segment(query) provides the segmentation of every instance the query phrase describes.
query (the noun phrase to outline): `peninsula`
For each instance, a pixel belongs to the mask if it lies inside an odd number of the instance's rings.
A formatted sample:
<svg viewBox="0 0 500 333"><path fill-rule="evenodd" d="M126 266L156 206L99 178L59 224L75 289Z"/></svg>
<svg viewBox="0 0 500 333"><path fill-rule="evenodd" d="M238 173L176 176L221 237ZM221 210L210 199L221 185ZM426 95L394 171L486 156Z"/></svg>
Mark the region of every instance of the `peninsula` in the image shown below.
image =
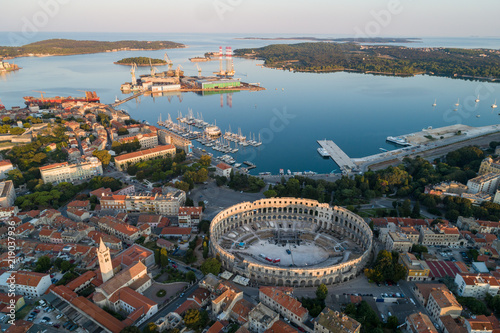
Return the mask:
<svg viewBox="0 0 500 333"><path fill-rule="evenodd" d="M411 48L400 46L376 45L361 45L354 43L330 43L318 42L316 43L281 44L275 44L260 48L235 50L235 56L257 59L263 59L265 67L305 72L324 72L347 71L384 75L414 76L420 74L436 75L457 78L487 80L494 81L500 79L500 50L489 49L427 48Z"/></svg>
<svg viewBox="0 0 500 333"><path fill-rule="evenodd" d="M137 66L148 66L153 65L157 66L166 65L167 63L165 60L161 59L155 59L147 57L133 57L129 58L125 58L120 60L116 62L113 63L115 64L122 65L126 65L130 66L134 64Z"/></svg>
<svg viewBox="0 0 500 333"><path fill-rule="evenodd" d="M168 41L137 41L131 40L110 42L106 41L79 40L61 39L51 39L32 43L22 46L17 47L4 46L0 46L0 58L11 58L31 56L56 56L67 55L88 54L105 52L130 51L146 51L186 47L184 44Z"/></svg>

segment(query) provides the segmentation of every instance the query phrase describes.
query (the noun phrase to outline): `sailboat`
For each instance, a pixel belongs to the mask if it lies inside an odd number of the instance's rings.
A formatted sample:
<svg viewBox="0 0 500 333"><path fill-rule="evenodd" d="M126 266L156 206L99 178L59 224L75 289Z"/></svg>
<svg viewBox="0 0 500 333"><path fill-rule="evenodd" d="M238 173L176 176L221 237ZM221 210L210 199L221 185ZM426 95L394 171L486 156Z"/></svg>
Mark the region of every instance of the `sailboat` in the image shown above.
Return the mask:
<svg viewBox="0 0 500 333"><path fill-rule="evenodd" d="M479 97L479 93L475 101L477 104L480 100Z"/></svg>
<svg viewBox="0 0 500 333"><path fill-rule="evenodd" d="M494 104L490 107L494 109L495 108L497 108L497 104L495 103L498 101L495 100Z"/></svg>
<svg viewBox="0 0 500 333"><path fill-rule="evenodd" d="M260 134L260 132L258 136L259 140L259 141L255 143L255 146L259 146L262 145Z"/></svg>
<svg viewBox="0 0 500 333"><path fill-rule="evenodd" d="M436 103L436 98L434 102L432 105L434 108L437 104Z"/></svg>
<svg viewBox="0 0 500 333"><path fill-rule="evenodd" d="M459 100L458 98L457 104L456 102L455 106L459 106L460 105Z"/></svg>

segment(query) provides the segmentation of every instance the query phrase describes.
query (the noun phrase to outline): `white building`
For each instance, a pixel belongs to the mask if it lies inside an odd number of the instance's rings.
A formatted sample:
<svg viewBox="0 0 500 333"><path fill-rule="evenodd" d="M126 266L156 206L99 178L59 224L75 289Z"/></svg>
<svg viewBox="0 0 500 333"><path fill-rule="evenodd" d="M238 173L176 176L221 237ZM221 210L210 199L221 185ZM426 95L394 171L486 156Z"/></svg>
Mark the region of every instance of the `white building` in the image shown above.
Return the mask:
<svg viewBox="0 0 500 333"><path fill-rule="evenodd" d="M7 177L7 173L12 170L15 169L13 165L10 160L4 160L0 161L0 179L4 179Z"/></svg>
<svg viewBox="0 0 500 333"><path fill-rule="evenodd" d="M46 274L27 271L18 271L14 273L7 272L1 275L0 276L0 289L5 293L11 292L9 287L12 283L15 287L15 291L17 295L31 296L35 297L39 297L43 295L47 290L51 284L50 275Z"/></svg>
<svg viewBox="0 0 500 333"><path fill-rule="evenodd" d="M72 182L78 180L83 180L102 175L103 171L101 162L95 157L88 157L85 162L70 164L67 162L52 164L38 168L40 169L41 176L44 183L51 183Z"/></svg>
<svg viewBox="0 0 500 333"><path fill-rule="evenodd" d="M500 173L490 172L471 179L467 182L468 192L474 194L480 192L485 192L490 194L494 194L497 190L500 178Z"/></svg>
<svg viewBox="0 0 500 333"><path fill-rule="evenodd" d="M229 178L231 173L232 168L230 165L220 162L216 167L216 174L220 176L225 176L223 177Z"/></svg>
<svg viewBox="0 0 500 333"><path fill-rule="evenodd" d="M472 274L458 273L455 278L455 283L458 287L458 295L465 297L484 298L486 295L488 293L493 296L497 295L500 288L500 284L495 277L488 274Z"/></svg>
<svg viewBox="0 0 500 333"><path fill-rule="evenodd" d="M202 207L180 207L179 210L178 217L178 221L179 227L183 227L192 228L196 231L197 231L198 225L202 217Z"/></svg>

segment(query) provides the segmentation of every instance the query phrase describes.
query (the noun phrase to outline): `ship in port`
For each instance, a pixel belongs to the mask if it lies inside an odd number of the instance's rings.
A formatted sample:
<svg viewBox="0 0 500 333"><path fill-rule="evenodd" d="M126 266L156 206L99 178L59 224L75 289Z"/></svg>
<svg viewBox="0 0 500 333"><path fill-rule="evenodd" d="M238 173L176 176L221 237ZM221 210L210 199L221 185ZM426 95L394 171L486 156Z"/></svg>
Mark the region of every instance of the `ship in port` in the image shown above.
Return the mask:
<svg viewBox="0 0 500 333"><path fill-rule="evenodd" d="M57 96L55 97L45 97L41 91L41 97L39 98L34 97L30 96L23 97L26 105L36 105L41 107L44 106L52 106L57 105L68 102L94 102L99 103L100 99L97 95L95 91L91 92L92 91L85 91L85 97L70 97L72 96L64 97Z"/></svg>
<svg viewBox="0 0 500 333"><path fill-rule="evenodd" d="M318 153L324 158L326 158L330 157L330 156L327 151L327 150L321 147L317 149Z"/></svg>
<svg viewBox="0 0 500 333"><path fill-rule="evenodd" d="M405 138L399 137L388 136L386 139L386 141L397 144L403 146L411 146L411 145Z"/></svg>

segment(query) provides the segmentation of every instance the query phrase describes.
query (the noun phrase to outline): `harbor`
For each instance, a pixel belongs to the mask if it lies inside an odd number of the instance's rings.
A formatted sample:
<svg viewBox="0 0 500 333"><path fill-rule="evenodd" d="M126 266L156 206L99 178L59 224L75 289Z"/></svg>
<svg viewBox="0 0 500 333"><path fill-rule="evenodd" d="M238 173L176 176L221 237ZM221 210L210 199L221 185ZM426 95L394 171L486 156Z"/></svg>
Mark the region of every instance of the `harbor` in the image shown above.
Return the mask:
<svg viewBox="0 0 500 333"><path fill-rule="evenodd" d="M125 94L133 92L151 93L174 92L191 92L202 93L207 92L216 93L220 93L240 91L260 91L265 89L258 84L242 82L240 78L235 78L235 73L233 61L233 56L231 47L226 47L226 51L224 54L221 47L218 55L219 65L219 70L207 76L202 75L202 69L198 63L197 65L198 76L185 76L182 65L178 65L176 69L173 68L173 63L165 52L164 56L165 64L169 66L167 71L160 72L157 68L150 64L150 74L140 75L138 79L136 74L137 64L132 64L130 73L132 81L121 84L120 90ZM225 68L223 64L225 59Z"/></svg>
<svg viewBox="0 0 500 333"><path fill-rule="evenodd" d="M360 158L351 158L331 140L317 140L321 146L339 167L344 175L348 175L356 173L362 173L374 168L385 167L391 165L396 165L402 162L403 158L407 157L420 155L424 156L437 156L442 155L444 151L456 149L457 146L470 145L477 141L481 145L483 137L488 143L492 136L497 136L500 132L500 125L492 125L480 127L475 127L464 125L452 125L434 129L430 127L425 128L418 132L402 135L398 137L388 137L386 140L403 147L388 151L383 149L381 153L370 155ZM398 140L389 140L394 138Z"/></svg>

